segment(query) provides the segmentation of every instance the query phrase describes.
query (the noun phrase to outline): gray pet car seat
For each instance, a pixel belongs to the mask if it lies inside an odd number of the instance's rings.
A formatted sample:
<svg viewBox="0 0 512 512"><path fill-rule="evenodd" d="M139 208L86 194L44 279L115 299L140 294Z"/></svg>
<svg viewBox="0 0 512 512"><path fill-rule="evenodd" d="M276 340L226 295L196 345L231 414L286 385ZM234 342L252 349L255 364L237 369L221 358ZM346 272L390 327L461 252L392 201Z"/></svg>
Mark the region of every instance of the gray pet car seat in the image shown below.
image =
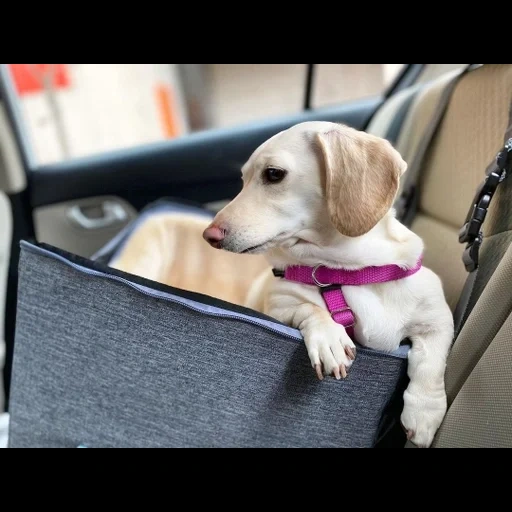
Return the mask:
<svg viewBox="0 0 512 512"><path fill-rule="evenodd" d="M361 348L347 379L317 381L299 332L257 312L208 297L173 288L114 270L107 265L133 232L152 213L194 211L207 215L211 214L194 206L160 201L147 210L91 261L42 244L22 242L17 324L11 402L10 447L102 448L107 447L371 447L405 443L396 430L406 378L407 344L391 355Z"/></svg>

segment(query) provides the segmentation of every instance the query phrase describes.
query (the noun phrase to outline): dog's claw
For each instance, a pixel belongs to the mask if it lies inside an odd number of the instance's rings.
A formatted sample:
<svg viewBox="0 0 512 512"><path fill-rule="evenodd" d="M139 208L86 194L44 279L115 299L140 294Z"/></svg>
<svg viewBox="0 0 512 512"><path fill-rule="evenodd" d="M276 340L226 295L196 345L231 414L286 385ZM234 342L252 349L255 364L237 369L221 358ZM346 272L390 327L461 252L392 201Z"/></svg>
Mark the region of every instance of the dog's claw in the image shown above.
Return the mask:
<svg viewBox="0 0 512 512"><path fill-rule="evenodd" d="M324 378L321 365L320 364L316 364L318 365L315 365L315 369L317 376L320 381L322 381Z"/></svg>
<svg viewBox="0 0 512 512"><path fill-rule="evenodd" d="M339 368L339 370L343 379L345 379L347 377L347 373L345 365L341 364Z"/></svg>
<svg viewBox="0 0 512 512"><path fill-rule="evenodd" d="M407 430L401 422L400 423L401 427L404 432L406 435L407 441L411 441L415 434L414 431L410 430Z"/></svg>
<svg viewBox="0 0 512 512"><path fill-rule="evenodd" d="M346 348L345 346L345 352L348 358L353 361L354 359L355 361L355 347L353 350L352 348L347 346Z"/></svg>
<svg viewBox="0 0 512 512"><path fill-rule="evenodd" d="M334 376L336 379L337 380L341 380L340 368L335 367L333 371Z"/></svg>

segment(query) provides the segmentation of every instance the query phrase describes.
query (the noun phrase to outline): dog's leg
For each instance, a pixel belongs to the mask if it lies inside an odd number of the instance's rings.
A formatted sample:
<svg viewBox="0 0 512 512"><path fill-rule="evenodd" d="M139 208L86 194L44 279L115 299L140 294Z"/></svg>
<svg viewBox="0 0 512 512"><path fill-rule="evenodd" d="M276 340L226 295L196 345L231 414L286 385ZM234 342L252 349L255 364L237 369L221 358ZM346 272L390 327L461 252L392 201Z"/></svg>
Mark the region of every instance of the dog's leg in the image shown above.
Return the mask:
<svg viewBox="0 0 512 512"><path fill-rule="evenodd" d="M444 377L447 357L453 338L453 330L449 328L439 329L411 335L412 346L408 360L408 373L410 380L408 387L404 394L404 408L401 418L401 422L407 433L407 438L419 447L425 448L430 446L446 412L447 404Z"/></svg>
<svg viewBox="0 0 512 512"><path fill-rule="evenodd" d="M347 374L347 369L351 366L356 354L355 346L343 327L333 321L330 315L325 309L310 303L303 303L293 306L289 304L284 307L274 307L269 310L268 314L279 320L300 330L304 338L310 361L320 380L326 375L332 375L338 379L345 378Z"/></svg>

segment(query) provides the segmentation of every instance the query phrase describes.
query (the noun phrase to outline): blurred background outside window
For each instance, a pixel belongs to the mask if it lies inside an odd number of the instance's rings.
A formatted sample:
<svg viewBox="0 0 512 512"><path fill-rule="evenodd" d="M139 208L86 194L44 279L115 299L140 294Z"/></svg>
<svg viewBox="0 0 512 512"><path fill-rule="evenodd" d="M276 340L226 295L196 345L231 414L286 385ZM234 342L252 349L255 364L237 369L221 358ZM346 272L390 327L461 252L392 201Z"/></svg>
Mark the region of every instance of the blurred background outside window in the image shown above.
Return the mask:
<svg viewBox="0 0 512 512"><path fill-rule="evenodd" d="M9 64L10 70L35 158L40 165L186 136L195 131L232 126L243 123L300 112L304 107L307 64ZM312 107L323 107L382 93L402 69L403 64L317 64L312 95Z"/></svg>

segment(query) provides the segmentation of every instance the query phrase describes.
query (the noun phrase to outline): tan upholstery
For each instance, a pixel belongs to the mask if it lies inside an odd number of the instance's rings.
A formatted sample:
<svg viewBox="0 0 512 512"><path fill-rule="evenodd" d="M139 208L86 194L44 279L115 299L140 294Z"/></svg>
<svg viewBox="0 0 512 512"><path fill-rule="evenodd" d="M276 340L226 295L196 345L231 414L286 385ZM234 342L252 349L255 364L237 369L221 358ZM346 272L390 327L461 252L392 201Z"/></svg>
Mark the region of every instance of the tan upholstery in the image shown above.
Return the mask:
<svg viewBox="0 0 512 512"><path fill-rule="evenodd" d="M412 227L424 240L427 248L425 263L439 274L443 281L446 295L451 307L455 307L467 275L462 265L461 258L464 247L457 243L458 232L464 221L476 189L484 177L484 172L502 145L504 133L508 123L509 106L512 96L512 65L496 65L490 64L472 71L465 76L456 87L444 118L428 153L421 171L420 189L421 193L419 213ZM405 147L399 149L411 159L417 144L445 85L458 71L443 76L418 97L403 128L405 132L398 142ZM491 271L483 274L479 281L479 292L496 266L496 260ZM496 232L492 227L492 211L485 227L487 235ZM482 256L492 257L492 251L483 249Z"/></svg>
<svg viewBox="0 0 512 512"><path fill-rule="evenodd" d="M485 239L480 255L480 266L470 304L473 309L449 356L446 375L449 410L434 443L434 447L512 447L512 247L512 179L508 179L500 187L494 199L484 227ZM427 154L421 170L419 211L412 228L424 239L426 246L425 264L441 276L450 306L454 309L467 276L461 260L464 247L458 244L458 232L464 221L477 186L483 181L485 171L503 145L505 131L510 122L509 111L512 100L512 65L498 65L490 64L474 70L463 77L455 89L444 118ZM402 134L400 151L411 159L442 88L442 81L437 81L418 97L404 129L413 132Z"/></svg>
<svg viewBox="0 0 512 512"><path fill-rule="evenodd" d="M462 71L456 70L444 75L437 80L427 85L418 95L413 102L400 132L396 147L406 162L411 163L416 154L421 141L442 94L447 84L453 80Z"/></svg>
<svg viewBox="0 0 512 512"><path fill-rule="evenodd" d="M460 334L449 357L446 377L449 405L449 409L444 422L435 439L434 447L512 447L512 294L512 245L508 250L491 279ZM508 236L509 243L512 236Z"/></svg>
<svg viewBox="0 0 512 512"><path fill-rule="evenodd" d="M414 231L424 240L426 249L425 253L424 262L427 267L431 269L442 278L445 295L452 310L454 310L459 298L461 288L467 276L467 274L461 260L464 248L458 241L457 231L453 227L446 224L426 215L419 213L415 219L413 227Z"/></svg>
<svg viewBox="0 0 512 512"><path fill-rule="evenodd" d="M420 87L411 87L399 92L386 101L373 117L367 129L368 132L379 137L385 137L395 117L404 103L413 95L414 95L419 88Z"/></svg>
<svg viewBox="0 0 512 512"><path fill-rule="evenodd" d="M451 351L448 361L446 377L446 382L449 404L453 401L478 360L486 350L512 309L512 248L510 244L512 236L508 236L509 246L506 253L474 308ZM512 361L512 357L508 359Z"/></svg>
<svg viewBox="0 0 512 512"><path fill-rule="evenodd" d="M454 70L461 70L468 65L466 64L428 64L418 79L418 83L426 83L431 81L445 74Z"/></svg>
<svg viewBox="0 0 512 512"><path fill-rule="evenodd" d="M486 65L467 74L457 86L423 171L421 208L426 214L459 228L465 217L471 200L477 186L482 180L484 171L503 144L503 137L508 124L510 102L512 97L512 65Z"/></svg>
<svg viewBox="0 0 512 512"><path fill-rule="evenodd" d="M512 337L512 314L510 314L502 327L476 366L453 403L437 437L434 447L447 447L462 448L466 447L481 448L512 448L512 374L511 370L512 348L510 341Z"/></svg>

